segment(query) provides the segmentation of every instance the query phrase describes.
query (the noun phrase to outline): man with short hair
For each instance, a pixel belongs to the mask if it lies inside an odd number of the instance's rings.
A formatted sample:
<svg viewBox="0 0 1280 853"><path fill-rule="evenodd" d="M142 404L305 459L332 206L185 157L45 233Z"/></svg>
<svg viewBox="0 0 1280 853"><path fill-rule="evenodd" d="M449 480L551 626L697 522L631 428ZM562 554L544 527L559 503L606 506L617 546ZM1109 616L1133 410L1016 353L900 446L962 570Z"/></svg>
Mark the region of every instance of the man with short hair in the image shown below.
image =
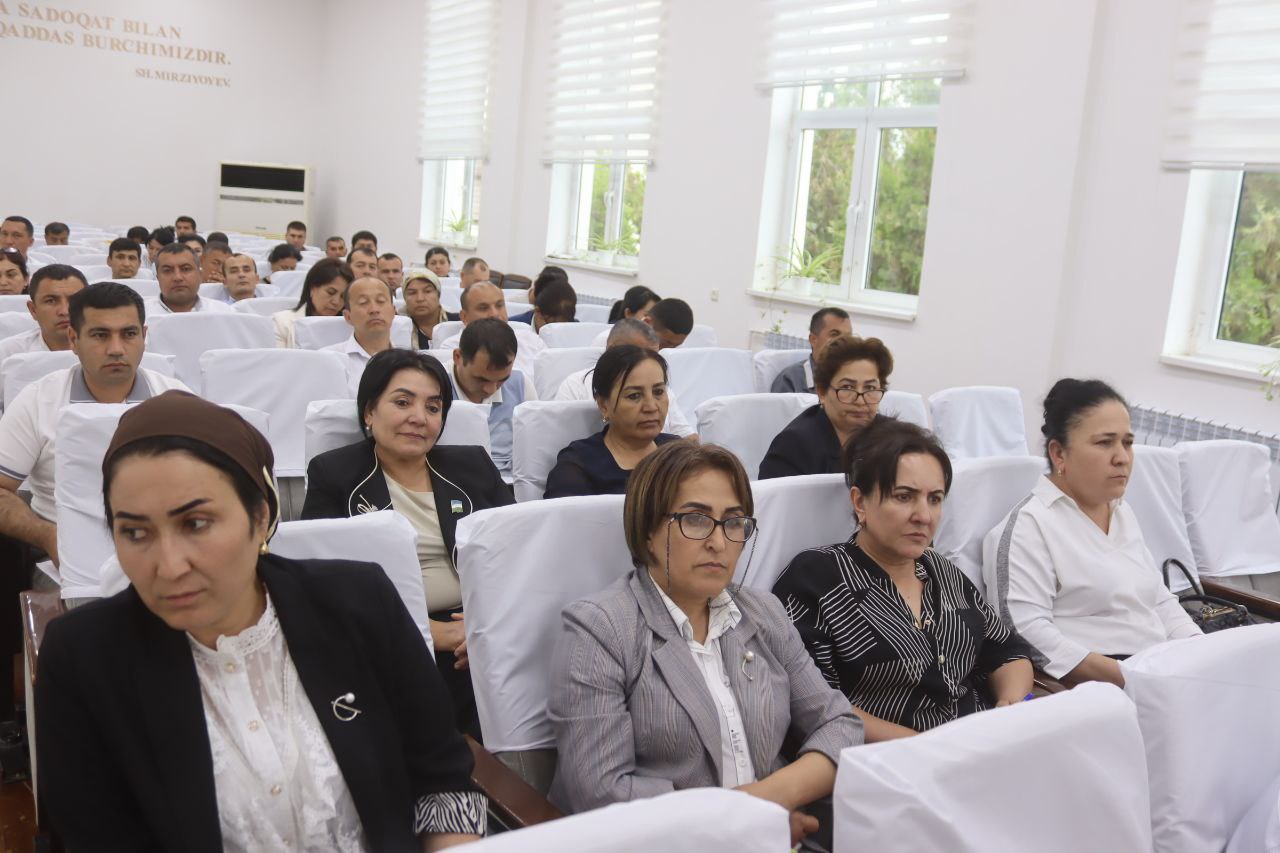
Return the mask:
<svg viewBox="0 0 1280 853"><path fill-rule="evenodd" d="M202 280L206 283L224 283L224 262L232 254L229 244L224 241L208 241L201 259Z"/></svg>
<svg viewBox="0 0 1280 853"><path fill-rule="evenodd" d="M42 267L32 274L28 287L28 310L39 328L0 340L0 367L9 355L28 352L63 351L70 348L67 332L69 325L69 298L87 286L87 280L81 271L75 267L63 264L52 264Z"/></svg>
<svg viewBox="0 0 1280 853"><path fill-rule="evenodd" d="M690 306L684 300L669 298L657 302L646 319L653 328L658 337L660 349L677 347L684 343L694 324L694 317Z"/></svg>
<svg viewBox="0 0 1280 853"><path fill-rule="evenodd" d="M64 223L54 221L45 225L44 230L44 238L46 246L69 245L69 227Z"/></svg>
<svg viewBox="0 0 1280 853"><path fill-rule="evenodd" d="M211 313L225 313L233 310L228 304L200 298L199 293L200 278L198 262L189 244L176 242L161 249L157 255L155 266L155 273L160 292L159 298L146 300L146 311L152 315L207 311Z"/></svg>
<svg viewBox="0 0 1280 853"><path fill-rule="evenodd" d="M189 247L192 252L195 256L198 264L200 263L207 244L206 240L199 234L180 235L176 241Z"/></svg>
<svg viewBox="0 0 1280 853"><path fill-rule="evenodd" d="M360 230L353 235L351 241L353 249L363 248L372 251L376 257L378 249L377 237L371 231L365 230Z"/></svg>
<svg viewBox="0 0 1280 853"><path fill-rule="evenodd" d="M346 259L356 279L367 277L378 278L377 254L374 250L357 246L350 252Z"/></svg>
<svg viewBox="0 0 1280 853"><path fill-rule="evenodd" d="M827 343L839 337L852 334L851 316L843 309L835 307L825 307L818 310L811 316L808 338L810 357L788 367L779 373L772 382L770 391L774 393L815 393L814 364L816 358Z"/></svg>
<svg viewBox="0 0 1280 853"><path fill-rule="evenodd" d="M0 418L0 534L20 540L42 550L57 564L54 488L55 431L59 411L69 403L114 403L137 402L171 389L189 390L182 382L139 366L145 347L145 311L140 297L127 285L104 281L84 288L70 297L68 341L80 364L47 375L24 388ZM26 479L32 495L30 507L16 495L16 488Z"/></svg>
<svg viewBox="0 0 1280 853"><path fill-rule="evenodd" d="M655 350L660 347L657 335L647 323L631 318L624 318L613 325L608 334L606 349L628 344ZM555 400L593 400L592 379L594 367L573 372L562 381L555 395ZM697 434L680 407L673 390L668 384L667 391L668 411L662 432L696 440Z"/></svg>
<svg viewBox="0 0 1280 853"><path fill-rule="evenodd" d="M144 226L139 225L129 228L125 236L137 243L141 247L146 245L150 236L150 231Z"/></svg>
<svg viewBox="0 0 1280 853"><path fill-rule="evenodd" d="M345 239L339 236L334 236L327 239L325 243L325 249L326 257L342 260L347 254Z"/></svg>
<svg viewBox="0 0 1280 853"><path fill-rule="evenodd" d="M141 247L134 241L128 238L116 238L109 246L107 258L107 264L111 270L111 279L132 279L137 275L141 262Z"/></svg>
<svg viewBox="0 0 1280 853"><path fill-rule="evenodd" d="M305 223L296 220L289 222L286 228L285 242L300 252L304 251L307 231Z"/></svg>
<svg viewBox="0 0 1280 853"><path fill-rule="evenodd" d="M464 262L459 272L460 286L464 289L476 282L486 282L490 281L491 272L488 263L479 257L471 257Z"/></svg>
<svg viewBox="0 0 1280 853"><path fill-rule="evenodd" d="M256 297L259 280L255 259L247 255L237 253L229 256L223 263L224 280L223 285L225 293L222 300L227 304L234 304L235 302Z"/></svg>
<svg viewBox="0 0 1280 853"><path fill-rule="evenodd" d="M496 318L506 323L508 319L504 293L501 289L487 281L478 281L463 290L460 298L461 306L459 317L465 327L478 319ZM510 326L520 346L515 356L515 368L532 376L534 357L547 346L528 324L517 323ZM460 345L461 332L444 341L439 348L449 349Z"/></svg>
<svg viewBox="0 0 1280 853"><path fill-rule="evenodd" d="M465 327L453 356L452 378L456 397L475 403L490 403L489 422L492 460L506 481L511 481L512 420L515 407L524 401L537 399L533 386L527 375L515 368L517 341L511 326L497 317L477 319Z"/></svg>
<svg viewBox="0 0 1280 853"><path fill-rule="evenodd" d="M197 233L196 222L191 216L180 216L175 220L174 227L174 233L176 238L183 238Z"/></svg>
<svg viewBox="0 0 1280 853"><path fill-rule="evenodd" d="M21 216L13 215L5 218L0 224L0 248L12 248L16 250L26 259L34 240L34 229L30 220Z"/></svg>
<svg viewBox="0 0 1280 853"><path fill-rule="evenodd" d="M268 255L267 259L272 273L280 271L294 271L302 258L301 252L293 246L283 242L274 247Z"/></svg>
<svg viewBox="0 0 1280 853"><path fill-rule="evenodd" d="M376 277L362 277L356 279L343 293L343 316L354 331L347 340L321 349L338 353L344 357L352 398L356 395L364 369L373 355L392 348L391 328L395 315L395 307L392 292L386 283Z"/></svg>
<svg viewBox="0 0 1280 853"><path fill-rule="evenodd" d="M532 305L536 304L538 289L555 279L568 283L568 277L563 268L552 265L547 265L541 270L536 278L531 283L528 290L528 302ZM510 316L509 321L527 323L532 325L535 311L531 308L528 312ZM575 294L575 310L576 308L576 292Z"/></svg>
<svg viewBox="0 0 1280 853"><path fill-rule="evenodd" d="M536 296L530 325L535 332L540 331L542 327L549 323L576 322L576 292L567 280L553 279L542 284Z"/></svg>
<svg viewBox="0 0 1280 853"><path fill-rule="evenodd" d="M377 258L377 275L382 280L392 289L393 294L398 293L403 283L404 277L403 263L400 257L392 253L386 253Z"/></svg>
<svg viewBox="0 0 1280 853"><path fill-rule="evenodd" d="M148 262L153 265L159 252L163 247L172 244L177 240L173 229L167 226L163 226L154 230L149 236L146 244L148 256Z"/></svg>

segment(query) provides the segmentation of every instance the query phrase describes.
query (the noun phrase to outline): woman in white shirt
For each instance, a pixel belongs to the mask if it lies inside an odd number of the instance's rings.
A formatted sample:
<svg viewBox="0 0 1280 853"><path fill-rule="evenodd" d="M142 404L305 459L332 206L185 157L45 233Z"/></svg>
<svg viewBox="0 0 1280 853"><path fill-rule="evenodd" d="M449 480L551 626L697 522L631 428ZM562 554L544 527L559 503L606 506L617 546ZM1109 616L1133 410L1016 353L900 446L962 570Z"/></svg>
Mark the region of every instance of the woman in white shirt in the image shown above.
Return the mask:
<svg viewBox="0 0 1280 853"><path fill-rule="evenodd" d="M354 279L354 274L348 264L338 259L326 258L319 261L307 272L296 309L277 312L273 315L278 348L296 348L295 326L297 318L312 316L341 316L343 309L343 295Z"/></svg>
<svg viewBox="0 0 1280 853"><path fill-rule="evenodd" d="M1145 545L1135 514L1122 500L1133 467L1133 435L1126 403L1114 389L1099 380L1061 379L1045 397L1043 433L1050 470L1035 487L984 539L983 574L988 597L1033 648L1033 660L1049 675L1069 683L1099 679L1124 686L1118 659L1169 639L1199 635L1200 631L1162 581L1154 559Z"/></svg>

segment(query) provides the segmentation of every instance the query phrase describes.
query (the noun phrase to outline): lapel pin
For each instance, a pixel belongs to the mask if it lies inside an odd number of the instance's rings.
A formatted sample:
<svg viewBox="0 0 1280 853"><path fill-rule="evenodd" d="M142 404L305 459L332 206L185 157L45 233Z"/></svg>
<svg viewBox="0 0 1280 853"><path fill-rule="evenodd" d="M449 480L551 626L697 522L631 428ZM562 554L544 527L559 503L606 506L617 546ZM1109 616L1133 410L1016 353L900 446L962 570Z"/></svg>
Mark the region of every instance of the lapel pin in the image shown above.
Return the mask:
<svg viewBox="0 0 1280 853"><path fill-rule="evenodd" d="M463 514L463 503L459 500L451 500L450 503L451 512L454 514Z"/></svg>
<svg viewBox="0 0 1280 853"><path fill-rule="evenodd" d="M351 691L338 697L331 701L331 707L336 718L340 721L346 722L354 720L362 711L349 703L354 703L355 695Z"/></svg>
<svg viewBox="0 0 1280 853"><path fill-rule="evenodd" d="M747 665L753 661L755 657L753 651L745 651L741 665L741 670L743 674L749 680L753 681L754 677L752 673L747 670Z"/></svg>

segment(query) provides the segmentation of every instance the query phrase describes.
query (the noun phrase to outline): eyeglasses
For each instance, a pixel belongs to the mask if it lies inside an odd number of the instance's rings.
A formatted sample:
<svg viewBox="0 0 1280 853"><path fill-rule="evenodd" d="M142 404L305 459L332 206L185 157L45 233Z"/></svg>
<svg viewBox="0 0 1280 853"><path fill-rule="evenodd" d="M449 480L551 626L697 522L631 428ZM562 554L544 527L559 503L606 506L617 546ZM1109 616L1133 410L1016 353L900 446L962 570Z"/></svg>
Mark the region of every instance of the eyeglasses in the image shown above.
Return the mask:
<svg viewBox="0 0 1280 853"><path fill-rule="evenodd" d="M860 398L865 398L869 404L875 404L881 401L887 391L882 388L875 388L862 391L852 387L839 387L834 389L837 398L841 403L850 404L854 403Z"/></svg>
<svg viewBox="0 0 1280 853"><path fill-rule="evenodd" d="M727 540L742 543L748 541L755 531L757 523L755 518L744 516L738 516L717 520L702 512L672 513L670 519L677 522L682 535L691 540L705 540L711 536L716 527L721 527Z"/></svg>

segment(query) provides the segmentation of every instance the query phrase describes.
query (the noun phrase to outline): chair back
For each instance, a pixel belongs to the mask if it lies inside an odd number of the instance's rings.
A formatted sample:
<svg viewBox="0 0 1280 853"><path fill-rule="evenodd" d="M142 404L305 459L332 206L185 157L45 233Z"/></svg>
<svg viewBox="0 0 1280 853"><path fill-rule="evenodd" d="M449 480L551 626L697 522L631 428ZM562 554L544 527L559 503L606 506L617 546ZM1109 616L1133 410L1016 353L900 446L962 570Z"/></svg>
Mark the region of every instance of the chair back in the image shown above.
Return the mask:
<svg viewBox="0 0 1280 853"><path fill-rule="evenodd" d="M983 590L982 566L984 538L1016 505L1030 494L1045 469L1044 461L1036 456L963 458L953 462L953 478L951 488L942 507L942 516L933 541L933 548L953 562L979 589Z"/></svg>
<svg viewBox="0 0 1280 853"><path fill-rule="evenodd" d="M1230 440L1208 440L1181 443L1175 446L1178 453L1182 478L1182 504L1197 569L1201 575L1212 577L1264 574L1280 571L1280 521L1277 517L1270 481L1271 458L1267 448L1254 443Z"/></svg>
<svg viewBox="0 0 1280 853"><path fill-rule="evenodd" d="M775 436L803 411L817 402L816 395L799 393L791 394L749 393L732 396L712 397L698 406L695 412L697 432L701 442L721 445L734 452L742 463L749 477L754 481L758 476L759 466Z"/></svg>
<svg viewBox="0 0 1280 853"><path fill-rule="evenodd" d="M269 317L281 311L292 310L296 303L296 299L291 297L269 296L259 296L238 301L232 305L233 309L241 313Z"/></svg>
<svg viewBox="0 0 1280 853"><path fill-rule="evenodd" d="M679 347L684 348L713 348L719 346L718 337L715 329L708 325L695 323L685 340Z"/></svg>
<svg viewBox="0 0 1280 853"><path fill-rule="evenodd" d="M123 284L134 290L144 301L158 299L160 295L160 289L157 281L153 279L147 278L136 277L131 279L111 279L117 283Z"/></svg>
<svg viewBox="0 0 1280 853"><path fill-rule="evenodd" d="M1021 396L1016 388L989 386L947 388L930 396L929 403L934 431L952 459L989 456L1028 456Z"/></svg>
<svg viewBox="0 0 1280 853"><path fill-rule="evenodd" d="M306 409L304 447L305 463L308 467L312 459L322 453L352 444L364 438L356 422L356 405L354 400L348 398L331 400L314 400L309 403ZM454 400L439 444L444 445L470 444L483 447L487 454L490 450L490 435L488 427L489 403L475 404L465 400Z"/></svg>
<svg viewBox="0 0 1280 853"><path fill-rule="evenodd" d="M1268 845L1274 850L1280 843L1280 776L1269 786L1247 812L1233 833L1225 853L1250 853L1267 849Z"/></svg>
<svg viewBox="0 0 1280 853"><path fill-rule="evenodd" d="M38 322L28 313L19 313L15 311L0 312L0 340L34 330L38 328Z"/></svg>
<svg viewBox="0 0 1280 853"><path fill-rule="evenodd" d="M446 312L457 313L461 310L461 295L462 289L459 287L452 287L445 284L447 280L442 280L440 295L441 305Z"/></svg>
<svg viewBox="0 0 1280 853"><path fill-rule="evenodd" d="M282 297L290 297L293 304L287 307L293 308L301 294L307 270L283 270L272 273L270 283L276 288L277 294Z"/></svg>
<svg viewBox="0 0 1280 853"><path fill-rule="evenodd" d="M1166 559L1173 558L1181 562L1194 577L1196 573L1196 560L1191 544L1182 505L1182 480L1178 453L1175 449L1148 445L1135 445L1133 470L1124 494L1124 502L1132 509L1141 529L1144 542L1154 558L1154 567L1158 572ZM1191 585L1176 567L1170 567L1169 586L1175 593L1187 589Z"/></svg>
<svg viewBox="0 0 1280 853"><path fill-rule="evenodd" d="M926 430L931 428L927 404L923 396L915 393L895 390L887 390L878 408L880 414L914 424Z"/></svg>
<svg viewBox="0 0 1280 853"><path fill-rule="evenodd" d="M201 356L211 350L269 348L275 346L276 340L273 321L266 317L229 312L225 313L192 312L183 314L170 314L152 317L147 320L147 350L176 356L178 378L194 389L201 387Z"/></svg>
<svg viewBox="0 0 1280 853"><path fill-rule="evenodd" d="M804 550L847 541L853 531L854 519L848 491L840 474L816 474L772 479L752 483L755 513L760 525L754 545L747 543L735 569L734 583L769 592L794 557Z"/></svg>
<svg viewBox="0 0 1280 853"><path fill-rule="evenodd" d="M0 296L0 313L16 313L30 318L28 306L30 299L27 294L4 294Z"/></svg>
<svg viewBox="0 0 1280 853"><path fill-rule="evenodd" d="M200 298L221 302L226 294L225 285L220 282L206 282L199 285L198 292Z"/></svg>
<svg viewBox="0 0 1280 853"><path fill-rule="evenodd" d="M88 253L87 247L77 244L40 246L37 253L46 255L53 259L53 262L64 264L71 264L74 257ZM105 252L97 258L105 258Z"/></svg>
<svg viewBox="0 0 1280 853"><path fill-rule="evenodd" d="M539 399L545 401L554 399L563 381L571 374L580 370L593 368L603 351L600 347L587 346L575 347L559 347L549 346L535 356L533 379Z"/></svg>
<svg viewBox="0 0 1280 853"><path fill-rule="evenodd" d="M513 413L512 468L514 493L517 501L531 501L541 499L545 491L548 475L555 464L560 451L572 441L589 437L603 428L603 422L594 400L551 401L527 401L516 406Z"/></svg>
<svg viewBox="0 0 1280 853"><path fill-rule="evenodd" d="M584 304L580 303L576 306L575 313L575 318L582 323L601 323L609 325L608 318L611 310L611 306L603 305Z"/></svg>
<svg viewBox="0 0 1280 853"><path fill-rule="evenodd" d="M460 321L444 321L436 325L432 333L432 348L438 349L443 348L444 343L462 332L464 324Z"/></svg>
<svg viewBox="0 0 1280 853"><path fill-rule="evenodd" d="M714 347L690 348L686 346L664 350L662 354L669 366L669 383L684 411L693 413L706 400L716 397L754 393L752 355L746 350Z"/></svg>
<svg viewBox="0 0 1280 853"><path fill-rule="evenodd" d="M1143 743L1134 707L1115 686L1094 682L1051 696L970 715L913 737L848 748L841 753L834 795L835 853L875 850L880 853L933 850L969 853L1034 849L1039 853L1151 850L1150 810ZM982 767L981 784L975 784L974 771Z"/></svg>
<svg viewBox="0 0 1280 853"><path fill-rule="evenodd" d="M1150 788L1153 840L1155 852L1222 850L1249 809L1280 775L1280 739L1275 732L1280 709L1280 624L1248 626L1160 644L1134 655L1121 663L1126 693L1134 702L1145 745ZM1110 758L1105 765L1118 772L1125 763Z"/></svg>
<svg viewBox="0 0 1280 853"><path fill-rule="evenodd" d="M317 350L344 342L353 334L353 328L342 316L330 317L313 316L311 317L299 317L295 322L295 338L299 349ZM409 348L412 328L412 320L405 316L395 316L392 321L391 334L392 346Z"/></svg>
<svg viewBox="0 0 1280 853"><path fill-rule="evenodd" d="M97 263L85 263L81 264L71 264L77 267L91 284L101 281L110 279L112 275L112 271L109 265Z"/></svg>
<svg viewBox="0 0 1280 853"><path fill-rule="evenodd" d="M46 351L15 354L6 358L0 368L0 382L3 386L4 407L8 407L21 391L28 385L55 371L79 365L78 357L70 350L57 351ZM139 366L171 377L176 377L176 361L174 356L145 351Z"/></svg>
<svg viewBox="0 0 1280 853"><path fill-rule="evenodd" d="M756 390L761 393L770 392L773 382L782 371L794 364L803 363L810 355L810 349L800 349L774 350L767 349L761 350L753 354L753 372Z"/></svg>
<svg viewBox="0 0 1280 853"><path fill-rule="evenodd" d="M574 323L549 323L543 326L537 333L549 348L590 347L598 334L611 328L607 323L583 322Z"/></svg>

